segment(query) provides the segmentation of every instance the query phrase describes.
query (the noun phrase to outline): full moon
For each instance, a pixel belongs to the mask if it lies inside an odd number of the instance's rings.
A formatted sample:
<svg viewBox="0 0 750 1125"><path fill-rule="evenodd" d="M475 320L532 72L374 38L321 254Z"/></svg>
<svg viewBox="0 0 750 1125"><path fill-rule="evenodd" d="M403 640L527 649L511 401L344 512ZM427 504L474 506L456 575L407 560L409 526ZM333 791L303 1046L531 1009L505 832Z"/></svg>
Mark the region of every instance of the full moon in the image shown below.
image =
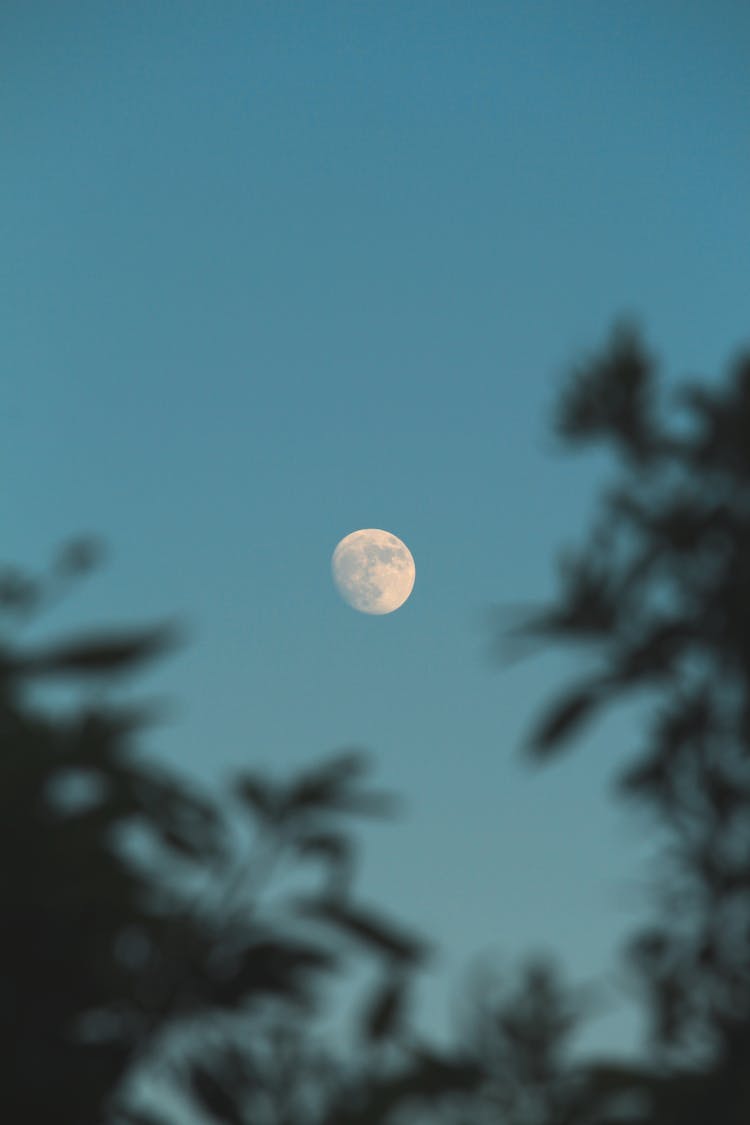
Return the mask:
<svg viewBox="0 0 750 1125"><path fill-rule="evenodd" d="M333 552L332 565L333 578L341 595L352 607L361 612L376 615L388 614L399 608L411 594L415 580L415 564L409 549L398 537L381 529L362 529L351 533L341 540Z"/></svg>

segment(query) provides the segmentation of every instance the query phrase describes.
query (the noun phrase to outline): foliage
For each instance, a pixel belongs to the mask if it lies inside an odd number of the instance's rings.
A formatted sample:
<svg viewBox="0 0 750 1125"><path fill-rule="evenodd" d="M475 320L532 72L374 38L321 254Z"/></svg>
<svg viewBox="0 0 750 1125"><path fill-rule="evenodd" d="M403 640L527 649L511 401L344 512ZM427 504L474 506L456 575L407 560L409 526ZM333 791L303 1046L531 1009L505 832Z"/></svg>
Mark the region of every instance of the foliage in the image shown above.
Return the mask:
<svg viewBox="0 0 750 1125"><path fill-rule="evenodd" d="M647 1082L659 1123L750 1120L750 1089L745 1075L750 1028L750 355L741 356L732 366L726 384L687 384L674 393L676 410L667 416L658 387L656 364L633 327L620 326L602 352L573 373L561 397L556 420L557 433L568 446L608 443L618 460L619 479L605 489L587 541L560 561L560 593L553 603L531 613L513 633L514 641L573 644L589 653L594 670L550 706L531 733L528 753L540 760L557 753L604 707L643 692L656 703L638 754L618 781L620 792L650 811L669 839L663 869L663 910L652 928L634 939L630 957L640 976L651 1017L652 1054L679 1079L666 1088Z"/></svg>
<svg viewBox="0 0 750 1125"><path fill-rule="evenodd" d="M391 811L391 797L370 788L367 758L348 751L282 781L247 770L226 791L206 794L136 752L149 711L117 703L116 686L168 651L180 637L174 627L111 631L49 643L22 643L23 628L99 561L99 549L87 540L68 545L42 580L11 568L0 571L0 795L5 863L0 868L1 1039L4 1119L36 1125L181 1125L196 1118L231 1125L565 1125L746 1125L750 1112L750 357L737 359L725 384L691 384L675 392L679 412L666 413L654 360L633 328L619 327L601 353L573 373L559 400L556 429L564 444L609 443L620 475L605 489L588 539L561 558L559 595L504 635L506 642L573 645L589 654L588 673L540 716L527 745L535 761L560 753L604 708L642 693L655 704L636 755L618 781L619 792L650 814L667 843L662 868L662 910L629 947L650 1021L650 1040L642 1064L577 1059L571 1043L586 1006L549 961L532 961L513 979L487 975L467 981L463 1016L452 1045L438 1049L415 1031L410 1012L414 977L428 954L426 942L358 898L353 823ZM367 965L367 989L342 1046L322 1030L325 1002L353 965ZM66 685L69 708L53 715L43 693L47 683ZM162 1097L145 1099L146 1083Z"/></svg>
<svg viewBox="0 0 750 1125"><path fill-rule="evenodd" d="M7 571L0 578L5 640L0 648L0 791L4 856L0 880L3 907L0 950L5 967L2 990L2 1048L9 1075L3 1084L4 1107L12 1120L31 1122L151 1121L128 1101L126 1080L142 1066L163 1060L191 1100L219 1121L261 1120L254 1104L266 1104L266 1119L287 1120L281 1107L270 1117L274 1094L288 1104L303 1088L303 1067L296 1062L294 1087L277 1072L291 1051L310 1053L298 1030L316 1009L322 981L341 970L352 951L374 960L379 981L366 1016L366 1035L375 1044L397 1021L396 1002L427 949L422 942L354 899L351 887L353 849L346 818L388 812L390 800L367 785L367 760L359 753L344 753L282 784L250 772L235 780L232 802L202 793L133 752L145 716L111 701L114 683L162 653L174 640L173 629L120 630L34 646L21 645L17 629L57 593L62 583L94 563L94 548L81 543L68 548L46 581ZM48 716L40 699L39 685L60 680L81 688L65 715ZM289 886L288 873L311 863L320 871L316 886ZM314 1071L320 1101L325 1067ZM280 873L285 893L271 893Z"/></svg>

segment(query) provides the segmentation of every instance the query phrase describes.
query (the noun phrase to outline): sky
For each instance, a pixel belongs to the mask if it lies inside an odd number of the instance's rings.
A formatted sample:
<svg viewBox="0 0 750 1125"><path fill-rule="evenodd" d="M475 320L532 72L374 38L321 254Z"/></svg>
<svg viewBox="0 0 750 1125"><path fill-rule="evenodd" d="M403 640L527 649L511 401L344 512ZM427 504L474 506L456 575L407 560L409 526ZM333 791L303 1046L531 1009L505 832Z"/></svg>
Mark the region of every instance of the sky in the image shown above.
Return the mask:
<svg viewBox="0 0 750 1125"><path fill-rule="evenodd" d="M638 735L627 716L606 720L572 753L542 773L525 766L519 746L539 706L576 674L569 654L502 669L489 660L488 607L537 601L553 592L555 556L584 531L607 463L564 459L549 434L556 389L569 365L601 344L618 315L637 317L668 376L717 376L749 332L750 8L738 2L593 4L425 3L94 3L5 0L0 15L1 241L0 560L40 569L72 534L95 533L108 545L107 565L44 622L44 631L105 622L136 624L176 617L190 626L190 644L143 683L143 692L173 701L172 721L150 733L150 751L212 788L245 766L287 772L347 746L371 749L377 782L403 796L406 812L396 823L362 829L361 895L433 937L440 952L422 986L422 1018L438 1031L446 1022L465 967L487 951L509 961L552 949L575 980L609 973L641 903L643 828L611 800L611 778ZM330 554L346 533L381 527L404 539L417 562L414 594L397 613L376 618L353 611L331 581ZM617 988L613 1008L596 1022L597 1043L627 1049L635 1029Z"/></svg>

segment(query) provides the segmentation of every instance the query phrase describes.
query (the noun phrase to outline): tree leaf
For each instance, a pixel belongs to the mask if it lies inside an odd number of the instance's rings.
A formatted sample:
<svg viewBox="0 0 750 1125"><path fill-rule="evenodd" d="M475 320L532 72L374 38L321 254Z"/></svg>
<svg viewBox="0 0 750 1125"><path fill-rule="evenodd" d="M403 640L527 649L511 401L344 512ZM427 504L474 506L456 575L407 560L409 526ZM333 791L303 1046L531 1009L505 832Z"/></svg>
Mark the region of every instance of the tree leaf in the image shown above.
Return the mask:
<svg viewBox="0 0 750 1125"><path fill-rule="evenodd" d="M60 550L54 563L54 570L63 577L78 577L88 573L100 563L104 553L102 544L95 537L81 536L67 542Z"/></svg>
<svg viewBox="0 0 750 1125"><path fill-rule="evenodd" d="M322 902L316 899L301 904L300 911L308 916L316 917L331 924L347 936L364 945L399 962L412 963L420 961L426 956L427 948L422 941L395 929L391 925L372 913L345 905L339 901L327 900Z"/></svg>
<svg viewBox="0 0 750 1125"><path fill-rule="evenodd" d="M133 633L117 632L87 637L41 651L22 659L18 670L33 675L107 676L128 671L148 660L155 659L174 647L179 639L179 633L173 626L167 625L150 630L143 630Z"/></svg>
<svg viewBox="0 0 750 1125"><path fill-rule="evenodd" d="M320 946L278 937L257 940L247 945L239 955L225 958L221 965L221 973L213 976L209 986L211 1001L221 1006L238 1008L254 997L275 996L303 1004L308 1000L313 983L321 974L333 971L339 964L334 954Z"/></svg>
<svg viewBox="0 0 750 1125"><path fill-rule="evenodd" d="M590 686L570 693L547 710L529 739L527 749L535 758L543 758L560 749L563 742L579 731L581 727L591 716L594 709L601 701L601 688Z"/></svg>
<svg viewBox="0 0 750 1125"><path fill-rule="evenodd" d="M364 1038L371 1043L380 1042L393 1034L400 1022L405 1005L407 981L401 974L392 977L377 989L366 1006L361 1019L361 1026Z"/></svg>
<svg viewBox="0 0 750 1125"><path fill-rule="evenodd" d="M261 820L268 823L273 823L278 819L281 802L279 793L273 783L256 773L246 772L236 779L234 786L234 792L247 809Z"/></svg>
<svg viewBox="0 0 750 1125"><path fill-rule="evenodd" d="M226 1125L245 1125L246 1121L240 1107L241 1091L230 1091L219 1081L208 1067L195 1062L190 1065L189 1078L189 1088L195 1099L214 1117Z"/></svg>

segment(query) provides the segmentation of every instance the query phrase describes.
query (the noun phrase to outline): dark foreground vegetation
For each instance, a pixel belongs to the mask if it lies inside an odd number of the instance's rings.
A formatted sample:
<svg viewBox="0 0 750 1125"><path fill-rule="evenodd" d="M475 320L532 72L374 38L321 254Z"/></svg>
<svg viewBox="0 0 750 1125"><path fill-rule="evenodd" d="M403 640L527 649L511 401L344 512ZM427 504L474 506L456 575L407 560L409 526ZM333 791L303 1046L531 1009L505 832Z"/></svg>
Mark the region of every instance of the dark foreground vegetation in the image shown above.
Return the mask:
<svg viewBox="0 0 750 1125"><path fill-rule="evenodd" d="M623 327L565 383L555 425L567 447L603 442L617 465L583 543L559 562L559 596L502 634L508 646L569 645L587 653L587 675L544 711L530 735L527 752L538 761L562 753L599 711L642 695L648 713L617 791L652 818L654 839L662 840L661 901L647 930L631 936L626 955L650 1028L639 1065L574 1056L570 1043L582 1013L578 995L545 960L531 963L516 977L477 991L449 1048L438 1049L414 1032L409 990L428 950L422 939L361 899L354 880L356 820L389 812L390 799L370 786L367 759L348 752L283 781L247 772L218 797L207 796L137 752L148 714L118 702L114 686L165 653L175 638L165 629L99 634L33 646L24 640L23 625L96 560L90 543L71 544L42 580L6 568L0 577L0 789L3 860L0 869L0 1004L2 1121L23 1125L188 1125L203 1118L226 1125L496 1125L746 1125L750 1120L750 357L735 361L724 380L684 385L667 400L639 334ZM348 1037L325 1033L319 1015L354 964L364 989ZM68 685L68 706L52 711L43 694L48 683Z"/></svg>

